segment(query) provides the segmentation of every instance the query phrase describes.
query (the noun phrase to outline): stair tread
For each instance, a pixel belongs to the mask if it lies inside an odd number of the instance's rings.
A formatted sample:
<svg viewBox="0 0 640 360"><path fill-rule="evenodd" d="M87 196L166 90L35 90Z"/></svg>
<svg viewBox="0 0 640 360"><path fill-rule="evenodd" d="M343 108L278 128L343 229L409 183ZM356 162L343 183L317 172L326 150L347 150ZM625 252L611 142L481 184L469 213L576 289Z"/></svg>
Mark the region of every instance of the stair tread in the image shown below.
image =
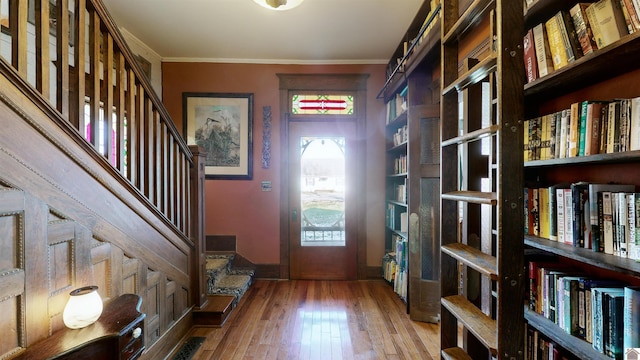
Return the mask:
<svg viewBox="0 0 640 360"><path fill-rule="evenodd" d="M496 321L492 319L464 297L459 295L453 295L441 299L442 304L454 316L473 334L488 348L493 355L497 355L497 350Z"/></svg>
<svg viewBox="0 0 640 360"><path fill-rule="evenodd" d="M209 272L214 272L225 268L229 263L229 259L227 258L207 258L206 261L206 270Z"/></svg>
<svg viewBox="0 0 640 360"><path fill-rule="evenodd" d="M228 274L221 278L218 282L216 287L223 288L240 288L246 285L251 279L251 275L241 274Z"/></svg>
<svg viewBox="0 0 640 360"><path fill-rule="evenodd" d="M194 312L214 312L223 313L232 310L233 304L235 297L231 295L208 295L207 298L207 303L204 308L196 309L195 308Z"/></svg>
<svg viewBox="0 0 640 360"><path fill-rule="evenodd" d="M473 359L461 348L457 347L452 347L454 348L443 349L441 352L442 358L445 360L469 360Z"/></svg>

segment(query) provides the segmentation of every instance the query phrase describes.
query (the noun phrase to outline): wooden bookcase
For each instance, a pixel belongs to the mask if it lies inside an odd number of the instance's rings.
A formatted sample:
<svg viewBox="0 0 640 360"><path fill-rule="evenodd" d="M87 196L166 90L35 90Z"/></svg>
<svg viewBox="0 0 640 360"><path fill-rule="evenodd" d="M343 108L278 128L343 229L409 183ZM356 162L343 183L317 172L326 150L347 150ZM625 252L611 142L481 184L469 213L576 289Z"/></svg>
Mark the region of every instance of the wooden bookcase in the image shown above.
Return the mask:
<svg viewBox="0 0 640 360"><path fill-rule="evenodd" d="M492 358L509 359L524 359L524 327L522 302L525 286L522 233L523 225L522 207L523 159L523 100L524 72L522 46L523 2L511 0L443 0L441 65L442 69L442 98L441 102L442 144L441 167L442 171L441 264L441 354L444 359Z"/></svg>
<svg viewBox="0 0 640 360"><path fill-rule="evenodd" d="M573 103L588 100L601 100L640 97L640 89L637 85L640 80L640 32L635 32L606 47L595 51L546 76L524 85L525 118L531 118L552 113L567 108ZM640 170L637 164L640 159L640 150L578 157L529 161L524 163L524 178L529 183L538 183L547 186L560 183L574 183L580 181L595 183L622 183L636 185L636 192L640 186ZM569 262L586 273L619 279L634 285L640 285L640 264L635 261L530 235L524 235L526 250L555 256L564 262ZM566 333L553 322L533 311L525 309L525 318L529 325L578 358L601 359L610 358L593 349L590 343ZM530 28L552 16L556 12L570 9L578 1L539 0L524 13L525 29Z"/></svg>
<svg viewBox="0 0 640 360"><path fill-rule="evenodd" d="M407 304L407 310L412 320L437 322L439 318L439 213L439 95L440 7L437 1L426 0L419 11L389 64L388 80L378 96L383 98L388 108L395 109L387 113L386 138L386 210L385 259L392 259L399 264L398 270L402 275L393 281L395 289ZM396 249L399 242L403 251Z"/></svg>

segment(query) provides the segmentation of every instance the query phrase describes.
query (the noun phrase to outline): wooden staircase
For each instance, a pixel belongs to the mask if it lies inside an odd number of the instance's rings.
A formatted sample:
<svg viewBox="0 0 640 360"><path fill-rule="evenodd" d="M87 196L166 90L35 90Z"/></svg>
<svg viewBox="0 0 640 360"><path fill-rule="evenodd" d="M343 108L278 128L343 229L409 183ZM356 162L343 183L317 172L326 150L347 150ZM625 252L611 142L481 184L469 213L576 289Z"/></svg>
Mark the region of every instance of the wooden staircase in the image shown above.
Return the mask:
<svg viewBox="0 0 640 360"><path fill-rule="evenodd" d="M206 258L207 288L207 303L201 308L193 310L193 320L195 325L219 327L224 325L226 320L250 286L252 284L255 271L251 268L234 266L235 253L220 253L216 254L209 254Z"/></svg>

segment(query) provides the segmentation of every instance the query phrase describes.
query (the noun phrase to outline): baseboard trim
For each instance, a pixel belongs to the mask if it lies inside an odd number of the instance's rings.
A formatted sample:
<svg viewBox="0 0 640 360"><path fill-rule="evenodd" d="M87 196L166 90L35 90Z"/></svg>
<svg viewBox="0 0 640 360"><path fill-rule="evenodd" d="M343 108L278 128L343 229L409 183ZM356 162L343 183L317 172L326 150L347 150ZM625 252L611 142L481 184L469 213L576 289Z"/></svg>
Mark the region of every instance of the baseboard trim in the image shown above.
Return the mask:
<svg viewBox="0 0 640 360"><path fill-rule="evenodd" d="M171 353L178 350L184 339L191 330L193 326L192 312L193 308L189 308L177 321L172 324L154 344L150 345L145 343L145 350L139 359L142 360L146 360L167 359Z"/></svg>

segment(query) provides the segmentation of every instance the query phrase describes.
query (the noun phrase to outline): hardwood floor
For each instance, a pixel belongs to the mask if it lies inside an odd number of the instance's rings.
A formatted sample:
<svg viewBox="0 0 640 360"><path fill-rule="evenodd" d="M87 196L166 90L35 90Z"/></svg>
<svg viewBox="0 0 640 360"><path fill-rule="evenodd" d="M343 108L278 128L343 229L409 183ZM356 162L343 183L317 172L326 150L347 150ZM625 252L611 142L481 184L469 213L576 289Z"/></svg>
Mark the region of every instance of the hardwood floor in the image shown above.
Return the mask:
<svg viewBox="0 0 640 360"><path fill-rule="evenodd" d="M411 321L406 313L405 306L388 284L381 280L357 281L300 281L256 280L222 328L194 327L189 335L207 338L194 356L193 360L236 359L425 359L439 358L439 325Z"/></svg>

